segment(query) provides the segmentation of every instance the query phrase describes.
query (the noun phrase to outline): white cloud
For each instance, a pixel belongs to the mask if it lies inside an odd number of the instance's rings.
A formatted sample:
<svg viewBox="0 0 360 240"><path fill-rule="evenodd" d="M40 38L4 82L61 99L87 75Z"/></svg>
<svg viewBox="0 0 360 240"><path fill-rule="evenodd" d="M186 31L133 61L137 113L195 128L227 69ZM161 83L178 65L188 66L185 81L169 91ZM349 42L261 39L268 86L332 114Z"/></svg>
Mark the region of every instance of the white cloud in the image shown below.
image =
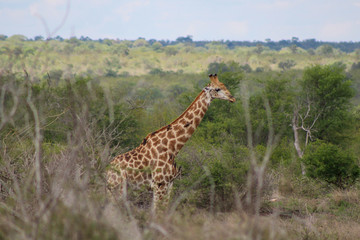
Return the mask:
<svg viewBox="0 0 360 240"><path fill-rule="evenodd" d="M76 0L79 1L83 1L91 5L96 5L100 6L98 5L103 5L111 3L111 0Z"/></svg>
<svg viewBox="0 0 360 240"><path fill-rule="evenodd" d="M295 5L296 3L296 1L295 1L278 0L271 2L261 3L255 4L255 7L264 10L269 10L273 9L282 10L287 9Z"/></svg>
<svg viewBox="0 0 360 240"><path fill-rule="evenodd" d="M206 40L204 39L213 40L230 39L234 40L238 39L242 39L247 36L248 32L248 23L244 21L230 21L222 23L216 22L212 22L210 23L206 21L195 21L197 22L192 22L185 32L180 34L185 35L193 35L195 40Z"/></svg>
<svg viewBox="0 0 360 240"><path fill-rule="evenodd" d="M115 12L119 14L123 21L127 22L130 20L133 13L140 8L141 8L150 4L150 1L148 0L137 0L135 1L131 1L124 4L116 9Z"/></svg>
<svg viewBox="0 0 360 240"><path fill-rule="evenodd" d="M19 3L24 1L22 0L0 0L0 3L6 3L4 4L9 3Z"/></svg>
<svg viewBox="0 0 360 240"><path fill-rule="evenodd" d="M352 3L354 4L353 5L357 7L360 7L360 1L356 1Z"/></svg>
<svg viewBox="0 0 360 240"><path fill-rule="evenodd" d="M22 34L28 36L32 36L31 33L35 32L36 26L36 22L27 9L19 9L4 8L0 9L0 25L1 33L5 34L10 36L16 34Z"/></svg>
<svg viewBox="0 0 360 240"><path fill-rule="evenodd" d="M48 5L57 6L65 4L69 1L67 0L42 0Z"/></svg>
<svg viewBox="0 0 360 240"><path fill-rule="evenodd" d="M344 22L340 23L331 23L324 25L320 31L319 36L321 39L325 39L333 41L337 41L345 39L354 31L356 31L357 27L354 22Z"/></svg>
<svg viewBox="0 0 360 240"><path fill-rule="evenodd" d="M247 22L241 21L243 22L236 21L232 21L225 24L226 25L226 29L227 33L229 30L230 32L232 31L235 36L244 37L248 32L248 26Z"/></svg>
<svg viewBox="0 0 360 240"><path fill-rule="evenodd" d="M38 9L38 5L36 4L32 4L29 8L29 10L31 14L31 15L36 16L34 15L38 14L39 10Z"/></svg>
<svg viewBox="0 0 360 240"><path fill-rule="evenodd" d="M24 23L24 21L28 19L30 16L27 10L25 9L20 9L2 8L4 9L0 9L0 22L6 23L4 22L19 24Z"/></svg>
<svg viewBox="0 0 360 240"><path fill-rule="evenodd" d="M56 1L48 0L40 0L38 1L33 3L29 6L29 10L32 15L40 15L46 19L44 20L48 20L58 18L64 14L62 8L66 8L67 1L61 0L54 0Z"/></svg>
<svg viewBox="0 0 360 240"><path fill-rule="evenodd" d="M292 6L292 3L289 1L275 1L274 5L275 7L284 8L288 8Z"/></svg>

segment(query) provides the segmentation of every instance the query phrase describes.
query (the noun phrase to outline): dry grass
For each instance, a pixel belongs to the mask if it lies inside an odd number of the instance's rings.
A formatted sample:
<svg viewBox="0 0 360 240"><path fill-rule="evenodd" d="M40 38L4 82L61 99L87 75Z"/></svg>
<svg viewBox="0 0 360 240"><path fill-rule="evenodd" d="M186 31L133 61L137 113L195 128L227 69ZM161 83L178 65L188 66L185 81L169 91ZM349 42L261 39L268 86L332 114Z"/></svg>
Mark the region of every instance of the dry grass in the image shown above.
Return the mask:
<svg viewBox="0 0 360 240"><path fill-rule="evenodd" d="M358 239L360 232L360 223L356 221L342 221L330 214L315 214L304 217L306 218L287 219L280 222L280 227L286 229L288 238L291 239L343 239L353 240Z"/></svg>

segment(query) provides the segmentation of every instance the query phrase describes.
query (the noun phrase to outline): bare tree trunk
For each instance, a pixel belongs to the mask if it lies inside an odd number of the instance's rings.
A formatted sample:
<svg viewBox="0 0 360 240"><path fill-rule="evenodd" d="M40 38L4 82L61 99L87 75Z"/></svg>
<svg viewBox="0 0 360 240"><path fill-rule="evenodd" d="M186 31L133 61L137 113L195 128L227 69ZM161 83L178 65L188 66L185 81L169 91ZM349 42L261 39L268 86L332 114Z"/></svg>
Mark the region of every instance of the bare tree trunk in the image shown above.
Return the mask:
<svg viewBox="0 0 360 240"><path fill-rule="evenodd" d="M299 157L301 160L303 157L303 152L300 146L298 130L299 128L297 127L298 123L298 110L295 110L293 115L292 122L292 126L294 134L294 146ZM301 163L302 175L305 175L306 173L305 167L302 161Z"/></svg>

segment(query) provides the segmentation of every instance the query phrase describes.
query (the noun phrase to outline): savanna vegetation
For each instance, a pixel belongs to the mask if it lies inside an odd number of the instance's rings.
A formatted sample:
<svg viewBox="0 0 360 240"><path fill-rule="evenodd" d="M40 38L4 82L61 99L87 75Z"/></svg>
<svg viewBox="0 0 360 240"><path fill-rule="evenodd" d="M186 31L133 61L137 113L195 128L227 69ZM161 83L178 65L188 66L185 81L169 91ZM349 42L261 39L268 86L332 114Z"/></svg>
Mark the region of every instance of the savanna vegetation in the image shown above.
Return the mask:
<svg viewBox="0 0 360 240"><path fill-rule="evenodd" d="M296 38L277 42L193 42L190 36L180 37L174 42L139 39L135 41L125 41L106 39L95 41L85 37L66 39L60 37L44 40L40 35L30 40L20 35L8 36L0 35L0 239L357 239L360 233L360 52L357 43L322 43L314 40L300 41ZM104 173L107 165L113 157L137 146L147 134L167 124L181 114L208 82L207 73L216 73L237 99L236 103L214 100L196 132L176 158L177 164L183 168L181 179L177 179L169 209L160 216L153 216L150 211L151 193L129 189L126 198L111 203L106 195Z"/></svg>

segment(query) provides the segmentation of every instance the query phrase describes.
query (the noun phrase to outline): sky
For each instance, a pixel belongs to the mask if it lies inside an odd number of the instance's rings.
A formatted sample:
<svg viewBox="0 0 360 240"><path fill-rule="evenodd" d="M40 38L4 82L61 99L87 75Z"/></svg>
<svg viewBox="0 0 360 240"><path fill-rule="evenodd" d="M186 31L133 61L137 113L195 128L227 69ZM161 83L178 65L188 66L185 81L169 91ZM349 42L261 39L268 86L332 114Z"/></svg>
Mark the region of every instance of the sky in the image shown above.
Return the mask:
<svg viewBox="0 0 360 240"><path fill-rule="evenodd" d="M38 35L49 37L62 36L63 38L87 36L93 39L105 38L134 40L139 38L163 40L174 40L178 37L191 35L194 40L222 40L253 41L269 39L276 41L297 37L301 40L314 38L323 41L360 41L360 0L0 0L0 33L9 36L16 34L21 34L31 38Z"/></svg>

